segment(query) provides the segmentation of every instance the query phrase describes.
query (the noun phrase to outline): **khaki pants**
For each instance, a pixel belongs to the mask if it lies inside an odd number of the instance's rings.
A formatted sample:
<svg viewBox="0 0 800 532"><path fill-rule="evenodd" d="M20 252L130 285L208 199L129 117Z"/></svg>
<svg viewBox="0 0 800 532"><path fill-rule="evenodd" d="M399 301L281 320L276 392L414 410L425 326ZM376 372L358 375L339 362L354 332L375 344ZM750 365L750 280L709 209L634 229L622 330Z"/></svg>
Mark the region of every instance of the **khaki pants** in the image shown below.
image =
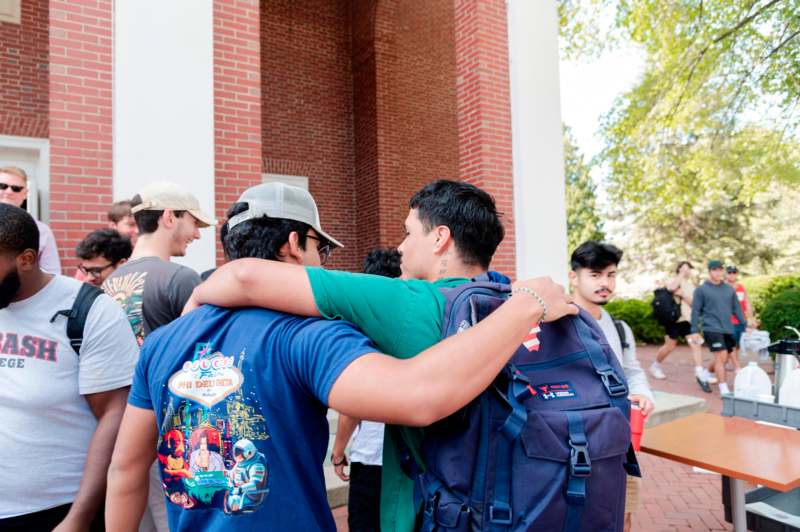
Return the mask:
<svg viewBox="0 0 800 532"><path fill-rule="evenodd" d="M640 504L641 478L632 476L627 476L626 490L625 513L633 513L639 508Z"/></svg>

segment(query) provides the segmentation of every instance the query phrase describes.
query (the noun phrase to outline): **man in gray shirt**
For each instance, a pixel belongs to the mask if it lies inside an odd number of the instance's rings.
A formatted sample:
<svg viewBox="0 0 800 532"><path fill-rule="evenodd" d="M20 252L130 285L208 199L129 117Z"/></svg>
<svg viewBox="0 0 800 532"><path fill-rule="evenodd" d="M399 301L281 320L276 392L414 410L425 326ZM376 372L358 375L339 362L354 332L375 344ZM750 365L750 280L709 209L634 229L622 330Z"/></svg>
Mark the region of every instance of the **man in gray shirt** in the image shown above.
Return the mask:
<svg viewBox="0 0 800 532"><path fill-rule="evenodd" d="M149 333L179 317L186 302L194 289L200 282L200 276L192 269L170 262L171 256L185 256L188 244L200 237L199 229L214 224L213 218L200 210L199 202L194 196L177 185L160 181L147 187L132 199L132 211L139 230L139 237L129 261L117 269L103 284L103 289L123 307L140 345Z"/></svg>
<svg viewBox="0 0 800 532"><path fill-rule="evenodd" d="M195 288L201 281L199 275L192 269L170 262L171 256L185 256L189 243L200 238L199 228L207 227L215 223L213 218L202 211L198 201L192 194L175 184L166 182L157 182L147 187L132 199L131 211L137 224L139 235L130 260L115 270L103 284L103 290L123 308L139 344L154 330L180 317L183 307ZM160 475L156 469L151 475L150 497L147 512L139 530L167 532L166 510L161 492Z"/></svg>
<svg viewBox="0 0 800 532"><path fill-rule="evenodd" d="M729 393L726 377L725 366L730 354L735 347L734 332L731 316L736 316L740 323L746 322L735 292L731 286L724 282L725 274L722 261L712 260L708 262L709 278L695 291L692 306L691 333L701 332L714 358L715 371L719 384L720 393L725 394Z"/></svg>

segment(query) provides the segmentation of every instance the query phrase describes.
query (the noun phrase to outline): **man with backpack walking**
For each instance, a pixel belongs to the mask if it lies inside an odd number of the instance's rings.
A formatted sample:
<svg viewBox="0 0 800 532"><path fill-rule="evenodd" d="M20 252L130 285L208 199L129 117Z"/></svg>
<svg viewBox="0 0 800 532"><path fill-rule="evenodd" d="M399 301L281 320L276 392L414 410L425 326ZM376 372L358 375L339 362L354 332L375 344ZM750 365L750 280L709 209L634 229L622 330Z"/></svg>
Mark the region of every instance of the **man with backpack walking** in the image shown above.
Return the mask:
<svg viewBox="0 0 800 532"><path fill-rule="evenodd" d="M691 332L691 317L693 297L695 286L692 281L693 265L687 261L681 261L677 267L675 276L666 282L664 286L654 291L653 308L653 315L665 329L666 333L663 346L657 351L656 359L650 367L650 372L653 377L660 380L666 379L662 364L666 359L677 347L679 338L685 338L691 350L695 366L695 375L697 383L704 392L711 393L710 385L717 381L703 367L701 346L703 341L700 335Z"/></svg>
<svg viewBox="0 0 800 532"><path fill-rule="evenodd" d="M588 312L598 323L623 368L630 392L629 399L640 408L645 418L654 410L654 398L645 373L641 367L636 355L636 345L632 330L624 321L615 319L602 307L609 302L615 292L617 267L624 253L613 245L592 241L587 241L578 246L571 255L571 269L569 276L575 303ZM625 518L625 532L631 529L631 513L638 509L641 479L630 475L627 480Z"/></svg>
<svg viewBox="0 0 800 532"><path fill-rule="evenodd" d="M702 333L706 343L714 358L716 374L721 395L729 393L726 377L726 371L725 366L731 353L736 345L734 336L735 332L731 317L735 317L739 323L747 323L735 290L724 280L725 274L723 263L718 260L709 260L708 265L709 278L695 291L693 300L691 325L693 333Z"/></svg>
<svg viewBox="0 0 800 532"><path fill-rule="evenodd" d="M39 232L33 218L23 209L0 203L0 420L0 436L4 457L0 475L0 530L26 532L45 530L102 530L102 520L94 520L104 501L107 470L138 355L138 345L121 309L97 288L64 276L45 273L39 266Z"/></svg>

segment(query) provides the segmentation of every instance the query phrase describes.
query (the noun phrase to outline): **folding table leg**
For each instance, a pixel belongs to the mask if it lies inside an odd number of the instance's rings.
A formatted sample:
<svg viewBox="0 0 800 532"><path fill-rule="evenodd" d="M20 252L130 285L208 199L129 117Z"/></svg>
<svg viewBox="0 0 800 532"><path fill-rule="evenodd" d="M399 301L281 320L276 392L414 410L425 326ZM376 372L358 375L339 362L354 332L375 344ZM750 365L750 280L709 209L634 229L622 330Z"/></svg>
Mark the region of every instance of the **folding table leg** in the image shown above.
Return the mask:
<svg viewBox="0 0 800 532"><path fill-rule="evenodd" d="M745 500L745 488L744 483L742 480L731 477L731 509L733 521L733 526L734 532L747 532Z"/></svg>

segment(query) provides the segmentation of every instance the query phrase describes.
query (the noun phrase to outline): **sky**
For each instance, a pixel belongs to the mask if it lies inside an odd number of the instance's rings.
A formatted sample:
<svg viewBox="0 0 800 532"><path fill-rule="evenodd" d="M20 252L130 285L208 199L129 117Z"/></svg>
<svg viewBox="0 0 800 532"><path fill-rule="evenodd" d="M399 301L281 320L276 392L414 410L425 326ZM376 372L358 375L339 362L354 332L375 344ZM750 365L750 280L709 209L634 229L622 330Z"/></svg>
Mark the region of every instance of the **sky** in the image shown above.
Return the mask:
<svg viewBox="0 0 800 532"><path fill-rule="evenodd" d="M601 117L612 108L615 98L633 86L644 69L644 56L631 46L606 52L594 61L560 61L561 103L562 121L571 128L581 150L586 157L587 161L600 152L603 147L602 139L598 133Z"/></svg>

